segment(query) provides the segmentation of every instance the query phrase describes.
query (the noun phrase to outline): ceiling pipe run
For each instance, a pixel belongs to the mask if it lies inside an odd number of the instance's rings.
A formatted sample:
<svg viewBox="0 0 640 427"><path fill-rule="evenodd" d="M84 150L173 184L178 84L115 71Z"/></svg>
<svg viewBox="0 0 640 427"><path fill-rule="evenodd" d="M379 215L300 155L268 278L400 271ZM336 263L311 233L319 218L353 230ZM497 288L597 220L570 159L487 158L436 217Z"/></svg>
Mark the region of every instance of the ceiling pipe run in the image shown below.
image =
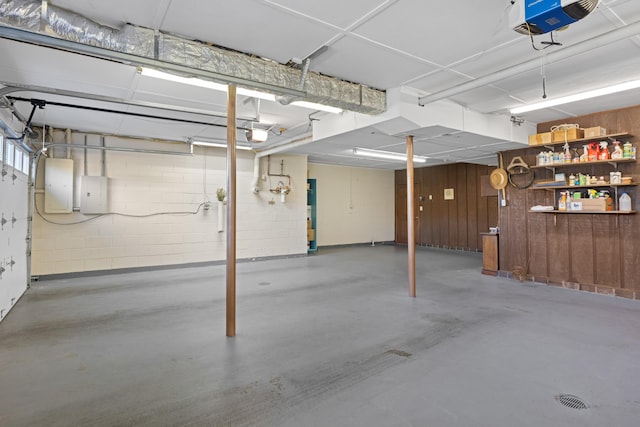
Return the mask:
<svg viewBox="0 0 640 427"><path fill-rule="evenodd" d="M260 176L260 159L267 156L289 150L313 142L313 135L310 133L306 133L284 141L280 144L271 148L256 152L254 159L254 173L251 188L252 192L256 193L260 192L259 180Z"/></svg>
<svg viewBox="0 0 640 427"><path fill-rule="evenodd" d="M186 107L179 107L171 105L145 101L135 100L128 100L120 98L106 96L62 89L50 88L34 85L27 85L1 81L0 82L0 83L6 87L0 88L0 97L8 100L3 104L0 103L0 107L9 108L18 119L27 123L24 117L20 118L21 114L8 99L7 95L18 92L34 92L88 100L109 103L174 112L194 114L220 118L226 118L226 113ZM239 117L237 120L251 122L259 120L254 117Z"/></svg>
<svg viewBox="0 0 640 427"><path fill-rule="evenodd" d="M422 106L497 82L540 67L540 59L536 58L510 67L505 68L490 74L450 88L424 96L418 98L418 104ZM547 54L545 56L547 61L551 63L588 52L611 44L617 42L631 38L640 34L640 21L634 23L591 38L581 42Z"/></svg>
<svg viewBox="0 0 640 427"><path fill-rule="evenodd" d="M69 108L100 112L136 117L147 118L163 120L182 123L196 124L200 125L218 127L227 127L226 124L217 123L198 120L191 120L180 118L148 114L119 110L105 108L93 107L82 105L64 103L53 101L38 100L31 98L25 98L8 96L11 101L20 101L24 102L41 101L46 105L50 105ZM238 129L249 130L249 128L238 127Z"/></svg>

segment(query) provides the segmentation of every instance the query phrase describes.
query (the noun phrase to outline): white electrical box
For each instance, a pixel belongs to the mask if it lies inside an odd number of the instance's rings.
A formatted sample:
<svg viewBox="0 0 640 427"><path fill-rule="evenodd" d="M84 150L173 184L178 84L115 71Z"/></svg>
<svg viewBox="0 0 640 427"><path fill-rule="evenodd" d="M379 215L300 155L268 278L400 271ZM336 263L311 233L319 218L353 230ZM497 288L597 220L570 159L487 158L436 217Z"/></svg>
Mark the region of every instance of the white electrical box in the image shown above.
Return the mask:
<svg viewBox="0 0 640 427"><path fill-rule="evenodd" d="M84 214L103 214L108 213L108 200L107 196L108 186L108 178L101 176L81 176L81 189L80 212Z"/></svg>
<svg viewBox="0 0 640 427"><path fill-rule="evenodd" d="M45 198L44 209L45 213L68 213L72 212L73 204L73 160L69 159L63 159L47 158L45 161Z"/></svg>

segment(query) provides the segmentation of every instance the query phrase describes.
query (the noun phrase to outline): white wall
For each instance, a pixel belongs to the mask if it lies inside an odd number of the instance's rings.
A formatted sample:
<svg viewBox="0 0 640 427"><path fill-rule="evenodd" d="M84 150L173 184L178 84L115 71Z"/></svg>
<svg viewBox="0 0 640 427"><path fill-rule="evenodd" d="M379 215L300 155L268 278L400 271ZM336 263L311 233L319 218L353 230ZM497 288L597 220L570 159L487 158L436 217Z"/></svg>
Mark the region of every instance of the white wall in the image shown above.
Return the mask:
<svg viewBox="0 0 640 427"><path fill-rule="evenodd" d="M395 196L394 171L365 168L335 166L309 163L309 178L317 178L317 224L316 237L319 246L360 243L375 241L393 241L395 237L394 228L394 204Z"/></svg>
<svg viewBox="0 0 640 427"><path fill-rule="evenodd" d="M203 201L212 201L212 208L193 214L168 214L138 218L121 215L105 215L85 223L70 225L56 225L45 222L39 215L35 214L32 275L41 275L149 266L170 265L222 260L226 258L226 232L218 233L216 188L226 188L226 150L218 148L194 147L194 156L184 156L106 151L106 175L108 179L109 212L133 215L145 215L162 212L194 212ZM238 150L237 175L237 259L306 253L306 186L307 156L274 155L271 159L271 173L280 173L280 161L284 159L284 173L292 176L292 190L283 205L278 196L268 192L268 181L260 180L261 192L257 195L250 191L253 174L253 153ZM159 150L188 151L186 145L106 137L106 145ZM80 177L84 172L84 149L73 149L74 169L74 205L79 208L80 192ZM100 150L87 150L87 175L100 176ZM45 215L50 221L61 223L76 223L94 216L72 213ZM36 188L43 189L43 162L40 163ZM73 133L73 144L83 144L85 135ZM100 145L100 137L89 134L88 145ZM43 194L37 194L36 199L40 212L44 214ZM55 157L64 157L66 149L56 149L49 153ZM261 160L261 174L266 174L267 158ZM55 132L55 142L62 142L64 137L62 132ZM274 187L278 179L272 178Z"/></svg>
<svg viewBox="0 0 640 427"><path fill-rule="evenodd" d="M5 145L0 134L0 147L3 147L5 156L3 157L3 150L0 150L0 169L6 173L0 179L0 216L7 221L0 229L0 267L5 269L0 278L0 321L5 317L27 288L28 277L27 272L27 251L26 247L28 208L28 181L27 174L20 169L28 171L27 167L23 168L22 156L19 160L20 165L16 168L6 164L6 152L9 145ZM10 144L11 149L16 152L15 148ZM21 157L22 152L17 150Z"/></svg>

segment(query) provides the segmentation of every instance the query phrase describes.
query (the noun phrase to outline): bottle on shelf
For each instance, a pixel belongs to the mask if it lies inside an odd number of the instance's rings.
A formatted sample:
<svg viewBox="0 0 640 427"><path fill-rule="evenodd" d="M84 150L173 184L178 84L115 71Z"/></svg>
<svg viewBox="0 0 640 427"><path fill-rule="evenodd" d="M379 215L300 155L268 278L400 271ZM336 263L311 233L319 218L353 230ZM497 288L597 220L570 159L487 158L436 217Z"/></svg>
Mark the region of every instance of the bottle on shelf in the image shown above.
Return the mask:
<svg viewBox="0 0 640 427"><path fill-rule="evenodd" d="M580 155L578 151L578 149L573 149L574 152L572 160L572 163L579 163L580 161Z"/></svg>
<svg viewBox="0 0 640 427"><path fill-rule="evenodd" d="M566 211L567 209L567 193L565 192L561 192L560 195L558 202L558 210L561 211Z"/></svg>
<svg viewBox="0 0 640 427"><path fill-rule="evenodd" d="M568 143L565 143L564 147L563 145L564 151L564 163L571 163L572 161L572 156L570 151L570 147Z"/></svg>
<svg viewBox="0 0 640 427"><path fill-rule="evenodd" d="M581 163L586 162L589 160L589 146L587 145L583 145L583 149L584 149L583 153L580 157L580 161Z"/></svg>
<svg viewBox="0 0 640 427"><path fill-rule="evenodd" d="M598 156L598 160L609 160L610 158L610 154L608 150L608 142L606 141L601 141L600 144L600 148Z"/></svg>
<svg viewBox="0 0 640 427"><path fill-rule="evenodd" d="M624 212L628 212L631 211L631 199L629 195L625 192L620 196L619 201L619 210Z"/></svg>
<svg viewBox="0 0 640 427"><path fill-rule="evenodd" d="M588 149L588 160L586 161L594 161L598 160L598 155L600 150L599 148L599 144L596 142L592 142L587 145Z"/></svg>
<svg viewBox="0 0 640 427"><path fill-rule="evenodd" d="M621 147L620 146L620 141L614 139L613 143L614 147L610 157L612 158L610 159L622 159L623 157L623 151Z"/></svg>

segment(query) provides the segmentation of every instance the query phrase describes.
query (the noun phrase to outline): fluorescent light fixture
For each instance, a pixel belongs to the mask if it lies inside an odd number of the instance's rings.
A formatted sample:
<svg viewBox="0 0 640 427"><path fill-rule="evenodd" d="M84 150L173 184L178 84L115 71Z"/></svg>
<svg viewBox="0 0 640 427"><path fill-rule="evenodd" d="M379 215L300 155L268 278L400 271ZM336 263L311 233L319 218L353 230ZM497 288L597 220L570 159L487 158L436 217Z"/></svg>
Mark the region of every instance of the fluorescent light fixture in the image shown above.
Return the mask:
<svg viewBox="0 0 640 427"><path fill-rule="evenodd" d="M338 114L343 112L343 110L339 108L311 102L303 101L294 101L289 105L292 105L310 109L323 111L331 113Z"/></svg>
<svg viewBox="0 0 640 427"><path fill-rule="evenodd" d="M353 154L355 155L390 160L394 160L406 162L407 158L406 154L391 152L377 150L373 150L361 148L353 148ZM424 163L427 161L427 157L413 155L413 161L417 163Z"/></svg>
<svg viewBox="0 0 640 427"><path fill-rule="evenodd" d="M223 143L212 142L198 141L192 141L191 144L194 145L199 146L210 147L227 148L227 144ZM236 149L239 150L252 150L252 147L244 145L240 145L236 144Z"/></svg>
<svg viewBox="0 0 640 427"><path fill-rule="evenodd" d="M193 77L184 77L145 67L140 67L139 71L141 75L179 83L206 88L223 92L227 92L228 86L224 84ZM240 87L238 87L236 91L237 95L241 95L256 98L267 100L275 102L275 95L269 93L247 89Z"/></svg>
<svg viewBox="0 0 640 427"><path fill-rule="evenodd" d="M201 87L224 92L228 92L228 86L223 84L194 77L185 77L146 67L140 67L138 70L141 75L154 78L195 86ZM338 114L342 112L342 109L321 104L304 101L293 101L291 105ZM238 87L235 92L239 95L256 98L276 102L276 97L274 94Z"/></svg>
<svg viewBox="0 0 640 427"><path fill-rule="evenodd" d="M254 128L247 130L245 134L248 142L264 142L267 140L268 136L268 130L264 129L257 129Z"/></svg>
<svg viewBox="0 0 640 427"><path fill-rule="evenodd" d="M510 114L517 114L551 107L559 105L611 94L633 89L640 88L640 80L635 80L603 88L589 91L552 100L545 101L516 108L510 110Z"/></svg>

